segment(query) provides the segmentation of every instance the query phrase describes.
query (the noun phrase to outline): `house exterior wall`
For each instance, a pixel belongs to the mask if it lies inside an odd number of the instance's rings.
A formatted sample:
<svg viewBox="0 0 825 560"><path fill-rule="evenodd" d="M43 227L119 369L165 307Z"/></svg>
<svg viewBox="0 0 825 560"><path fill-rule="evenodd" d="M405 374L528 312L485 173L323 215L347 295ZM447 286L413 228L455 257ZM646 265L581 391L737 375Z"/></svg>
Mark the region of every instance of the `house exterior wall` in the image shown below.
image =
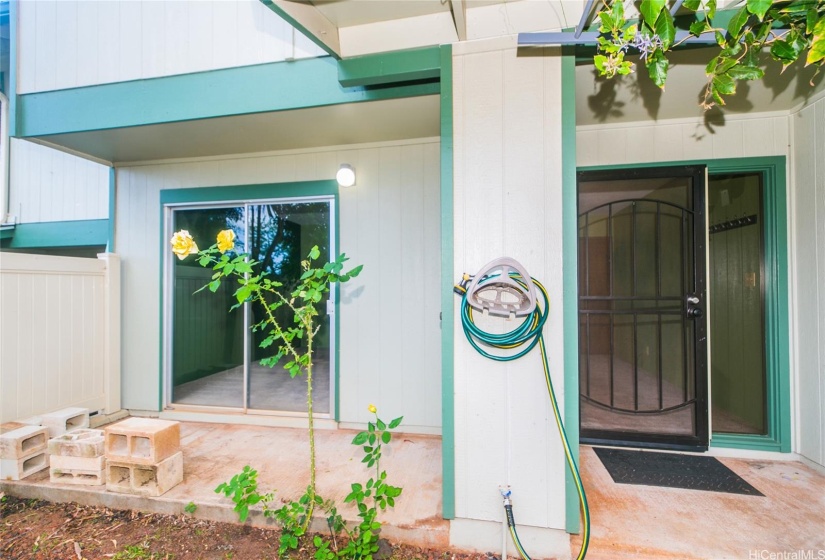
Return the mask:
<svg viewBox="0 0 825 560"><path fill-rule="evenodd" d="M29 141L12 138L10 145L10 178L9 213L15 216L18 223L33 223L63 221L109 219L109 167Z"/></svg>
<svg viewBox="0 0 825 560"><path fill-rule="evenodd" d="M551 305L544 333L552 376L560 406L564 406L564 353L562 267L562 62L559 50L548 49L539 56L518 56L514 38L454 45L453 68L454 118L454 279L459 279L464 271L474 275L486 263L503 255L515 258L548 289ZM565 472L564 455L545 386L540 354L537 350L515 362L501 363L482 358L465 340L460 321L459 305L456 297L454 349L456 516L450 531L454 545L494 551L502 544L501 525L503 514L499 485L511 485L520 535L527 549L543 556L567 556L570 548L565 528ZM506 329L498 319L483 324L494 330Z"/></svg>
<svg viewBox="0 0 825 560"><path fill-rule="evenodd" d="M788 156L790 143L787 113L738 116L726 114L724 125L713 124L709 130L702 119L684 119L609 125L590 125L577 127L577 167L640 163L673 162L693 160L769 156Z"/></svg>
<svg viewBox="0 0 825 560"><path fill-rule="evenodd" d="M44 0L19 3L19 60L18 93L29 93L140 79L325 55L323 51L257 0L224 1L198 0L103 2L92 0Z"/></svg>
<svg viewBox="0 0 825 560"><path fill-rule="evenodd" d="M159 190L333 179L340 163L350 163L357 172L357 186L339 191L339 250L349 255L351 264L364 264L362 275L342 287L340 301L339 359L340 419L343 424L369 421L368 404L375 403L385 418L403 415L406 430L437 433L441 430L439 297L423 297L440 291L440 150L438 138L384 144L340 147L192 161L166 162L117 169L116 247L123 260L124 340L145 340L148 344L123 344L123 408L158 411L160 401L158 372L159 362L160 288L160 248L169 245L158 236L162 230Z"/></svg>
<svg viewBox="0 0 825 560"><path fill-rule="evenodd" d="M791 206L794 214L791 224L795 256L794 282L796 287L794 302L795 315L797 383L795 391L798 453L820 465L825 465L825 286L822 281L825 276L825 97L821 97L790 117L793 145L791 172L796 186Z"/></svg>

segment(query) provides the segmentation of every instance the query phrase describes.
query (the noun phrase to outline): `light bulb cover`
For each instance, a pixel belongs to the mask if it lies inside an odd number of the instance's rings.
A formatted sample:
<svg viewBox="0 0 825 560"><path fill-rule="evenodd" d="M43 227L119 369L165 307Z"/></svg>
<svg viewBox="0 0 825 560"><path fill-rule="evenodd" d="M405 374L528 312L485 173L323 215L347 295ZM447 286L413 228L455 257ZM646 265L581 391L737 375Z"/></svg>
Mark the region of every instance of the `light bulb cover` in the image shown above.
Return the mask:
<svg viewBox="0 0 825 560"><path fill-rule="evenodd" d="M336 174L336 179L338 183L341 187L350 187L354 185L356 180L354 168L348 164L341 164Z"/></svg>

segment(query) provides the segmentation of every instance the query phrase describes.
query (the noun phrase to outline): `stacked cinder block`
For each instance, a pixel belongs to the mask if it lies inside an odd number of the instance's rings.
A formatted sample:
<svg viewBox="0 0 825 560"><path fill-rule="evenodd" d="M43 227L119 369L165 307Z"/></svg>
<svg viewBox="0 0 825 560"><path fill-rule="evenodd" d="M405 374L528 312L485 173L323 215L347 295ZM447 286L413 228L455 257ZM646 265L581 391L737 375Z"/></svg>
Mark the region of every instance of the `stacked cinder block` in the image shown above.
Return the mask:
<svg viewBox="0 0 825 560"><path fill-rule="evenodd" d="M49 467L49 458L47 450L48 429L40 426L23 426L0 434L0 478L4 480L20 480Z"/></svg>
<svg viewBox="0 0 825 560"><path fill-rule="evenodd" d="M89 409L76 407L72 407L48 413L32 419L32 421L38 420L42 426L48 428L50 437L54 438L74 430L88 428L90 419L89 414Z"/></svg>
<svg viewBox="0 0 825 560"><path fill-rule="evenodd" d="M48 449L51 455L50 476L51 483L60 483L95 486L105 484L105 479L104 430L78 428L49 440Z"/></svg>
<svg viewBox="0 0 825 560"><path fill-rule="evenodd" d="M161 495L182 481L183 477L183 457L180 447L180 427L178 422L147 418L132 417L105 428L106 486L108 491L153 497Z"/></svg>

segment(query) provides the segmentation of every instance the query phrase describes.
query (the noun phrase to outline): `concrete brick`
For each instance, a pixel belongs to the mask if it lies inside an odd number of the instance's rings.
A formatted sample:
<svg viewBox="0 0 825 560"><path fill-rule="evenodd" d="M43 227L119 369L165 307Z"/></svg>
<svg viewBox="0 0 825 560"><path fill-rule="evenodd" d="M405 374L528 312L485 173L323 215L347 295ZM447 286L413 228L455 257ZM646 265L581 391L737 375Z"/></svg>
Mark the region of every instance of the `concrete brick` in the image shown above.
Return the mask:
<svg viewBox="0 0 825 560"><path fill-rule="evenodd" d="M41 415L42 426L49 428L50 437L54 438L70 431L81 428L88 428L89 424L89 409L85 408L72 407Z"/></svg>
<svg viewBox="0 0 825 560"><path fill-rule="evenodd" d="M105 455L109 460L144 465L155 465L180 451L180 426L178 422L147 418L133 417L105 428Z"/></svg>
<svg viewBox="0 0 825 560"><path fill-rule="evenodd" d="M106 487L108 491L150 497L160 496L178 484L183 481L183 452L178 452L155 465L139 465L128 462L120 462L109 459L106 466Z"/></svg>
<svg viewBox="0 0 825 560"><path fill-rule="evenodd" d="M23 426L23 427L0 434L0 459L12 459L17 460L22 458L26 458L39 451L45 450L48 442L48 429L40 426Z"/></svg>
<svg viewBox="0 0 825 560"><path fill-rule="evenodd" d="M104 456L92 457L83 457L61 456L52 454L50 457L50 466L52 470L57 469L61 470L86 471L102 471L105 469L106 459Z"/></svg>
<svg viewBox="0 0 825 560"><path fill-rule="evenodd" d="M57 484L84 485L85 486L98 486L105 484L105 469L92 471L65 469L60 469L50 468L50 482Z"/></svg>
<svg viewBox="0 0 825 560"><path fill-rule="evenodd" d="M49 454L44 450L19 459L0 459L0 479L5 480L20 480L49 467Z"/></svg>
<svg viewBox="0 0 825 560"><path fill-rule="evenodd" d="M16 421L22 424L36 426L42 426L42 417L38 416L28 418L19 420Z"/></svg>
<svg viewBox="0 0 825 560"><path fill-rule="evenodd" d="M104 431L95 429L77 429L52 439L48 443L49 454L66 457L98 457L104 455Z"/></svg>

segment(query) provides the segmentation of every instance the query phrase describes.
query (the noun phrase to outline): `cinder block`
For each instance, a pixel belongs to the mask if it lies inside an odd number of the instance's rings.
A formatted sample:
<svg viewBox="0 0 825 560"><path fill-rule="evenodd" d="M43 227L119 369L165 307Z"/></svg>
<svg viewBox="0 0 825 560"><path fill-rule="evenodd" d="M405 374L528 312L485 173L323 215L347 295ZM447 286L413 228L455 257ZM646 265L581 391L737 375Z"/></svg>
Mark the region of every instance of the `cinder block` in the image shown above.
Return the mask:
<svg viewBox="0 0 825 560"><path fill-rule="evenodd" d="M48 429L40 426L24 426L15 430L0 434L0 459L12 459L17 460L23 458L27 458L35 453L46 449L48 441Z"/></svg>
<svg viewBox="0 0 825 560"><path fill-rule="evenodd" d="M50 482L58 484L69 484L74 485L97 486L105 484L105 469L95 471L91 471L64 469L60 469L50 468Z"/></svg>
<svg viewBox="0 0 825 560"><path fill-rule="evenodd" d="M105 469L106 459L104 456L92 457L81 457L61 456L52 454L50 457L50 466L52 470L56 469L65 470L88 471L101 471Z"/></svg>
<svg viewBox="0 0 825 560"><path fill-rule="evenodd" d="M16 421L22 424L36 426L42 426L42 418L39 416L35 416L29 418L23 419Z"/></svg>
<svg viewBox="0 0 825 560"><path fill-rule="evenodd" d="M77 429L52 439L48 443L49 454L66 457L98 457L104 455L104 431L95 429Z"/></svg>
<svg viewBox="0 0 825 560"><path fill-rule="evenodd" d="M160 496L183 480L183 452L178 452L155 465L139 465L127 462L120 462L109 459L106 466L106 487L108 491L151 497Z"/></svg>
<svg viewBox="0 0 825 560"><path fill-rule="evenodd" d="M85 408L72 407L41 415L42 425L48 428L50 437L54 438L70 431L81 428L88 428L89 424L89 409Z"/></svg>
<svg viewBox="0 0 825 560"><path fill-rule="evenodd" d="M133 417L105 428L105 455L109 460L144 465L155 465L180 451L180 426L178 422L147 418Z"/></svg>
<svg viewBox="0 0 825 560"><path fill-rule="evenodd" d="M7 480L20 480L49 467L49 458L48 453L44 450L19 459L0 459L0 479Z"/></svg>

